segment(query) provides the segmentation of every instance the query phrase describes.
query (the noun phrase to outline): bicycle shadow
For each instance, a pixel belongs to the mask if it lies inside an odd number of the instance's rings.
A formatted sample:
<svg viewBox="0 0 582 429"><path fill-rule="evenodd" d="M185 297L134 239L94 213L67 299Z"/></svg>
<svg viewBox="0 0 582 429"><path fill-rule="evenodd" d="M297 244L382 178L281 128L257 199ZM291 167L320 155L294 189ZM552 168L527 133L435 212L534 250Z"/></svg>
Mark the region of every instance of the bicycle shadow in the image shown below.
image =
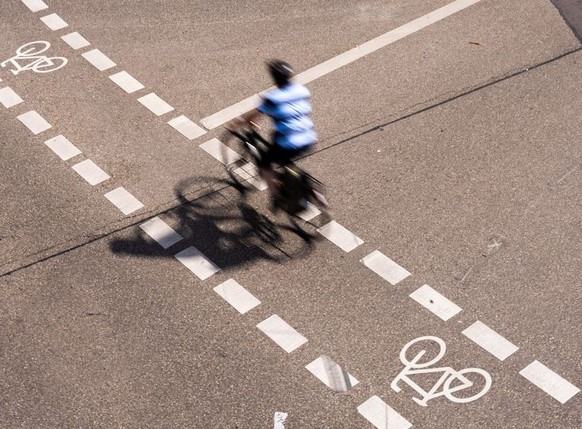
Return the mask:
<svg viewBox="0 0 582 429"><path fill-rule="evenodd" d="M205 177L195 177L181 180L174 189L175 195L180 203L178 207L165 213L164 217L184 239L165 251L139 228L135 237L112 240L109 246L112 253L146 257L172 257L179 251L189 246L195 247L216 265L224 270L261 260L280 263L305 257L310 254L318 237L307 232L295 224L290 225L273 221L263 214L259 213L247 200L249 190L241 191L228 180ZM188 189L200 189L199 184L209 180L215 185L224 185L224 191L236 189L234 197L215 190L198 197L189 197Z"/></svg>

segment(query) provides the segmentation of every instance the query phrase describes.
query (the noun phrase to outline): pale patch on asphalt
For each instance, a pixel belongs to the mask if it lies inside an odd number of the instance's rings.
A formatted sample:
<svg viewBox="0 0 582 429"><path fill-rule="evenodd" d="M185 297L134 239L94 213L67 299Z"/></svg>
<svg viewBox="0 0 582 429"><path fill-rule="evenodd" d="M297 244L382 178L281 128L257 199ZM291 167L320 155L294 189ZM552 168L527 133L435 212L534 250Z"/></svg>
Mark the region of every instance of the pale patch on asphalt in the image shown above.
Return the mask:
<svg viewBox="0 0 582 429"><path fill-rule="evenodd" d="M175 257L178 260L197 276L200 280L204 280L221 270L195 247L191 246L176 254Z"/></svg>
<svg viewBox="0 0 582 429"><path fill-rule="evenodd" d="M162 220L158 217L155 217L140 225L140 228L161 246L165 249L170 247L183 239L184 238Z"/></svg>
<svg viewBox="0 0 582 429"><path fill-rule="evenodd" d="M497 358L502 361L516 352L519 348L492 329L480 321L477 321L463 331L461 332L467 337Z"/></svg>
<svg viewBox="0 0 582 429"><path fill-rule="evenodd" d="M317 230L319 233L346 252L349 252L365 242L335 221L332 221Z"/></svg>
<svg viewBox="0 0 582 429"><path fill-rule="evenodd" d="M87 159L76 164L71 167L75 171L90 184L94 186L110 178L111 177L91 160Z"/></svg>
<svg viewBox="0 0 582 429"><path fill-rule="evenodd" d="M104 195L111 203L117 207L120 211L126 215L130 214L140 209L145 206L141 202L130 193L122 187L120 187Z"/></svg>
<svg viewBox="0 0 582 429"><path fill-rule="evenodd" d="M395 285L412 274L408 271L377 250L364 257L360 262L361 262L385 280L394 285Z"/></svg>
<svg viewBox="0 0 582 429"><path fill-rule="evenodd" d="M54 13L40 18L43 23L50 29L54 31L67 27L68 25L58 14Z"/></svg>
<svg viewBox="0 0 582 429"><path fill-rule="evenodd" d="M90 63L100 71L104 71L115 66L116 64L98 49L94 49L84 53L81 55Z"/></svg>
<svg viewBox="0 0 582 429"><path fill-rule="evenodd" d="M538 387L563 404L580 392L580 389L575 386L553 371L548 368L540 362L536 360L519 372L521 375Z"/></svg>
<svg viewBox="0 0 582 429"><path fill-rule="evenodd" d="M236 152L227 146L222 143L219 139L214 138L200 145L200 148L216 159L223 164L228 165L241 159L240 155Z"/></svg>
<svg viewBox="0 0 582 429"><path fill-rule="evenodd" d="M23 99L14 91L9 87L4 88L0 89L0 102L5 108L9 108L19 104L23 102Z"/></svg>
<svg viewBox="0 0 582 429"><path fill-rule="evenodd" d="M260 301L249 292L241 285L233 279L229 279L221 284L214 288L214 291L236 309L239 313L244 314L253 308L259 305Z"/></svg>
<svg viewBox="0 0 582 429"><path fill-rule="evenodd" d="M61 39L67 43L70 47L76 50L77 50L90 45L90 43L82 36L77 32L73 32L68 34L61 37Z"/></svg>
<svg viewBox="0 0 582 429"><path fill-rule="evenodd" d="M57 155L64 161L68 160L82 153L79 149L74 146L69 140L62 135L60 135L48 140L44 143Z"/></svg>
<svg viewBox="0 0 582 429"><path fill-rule="evenodd" d="M280 412L275 412L274 417L274 429L285 429L283 424L288 416L288 413Z"/></svg>
<svg viewBox="0 0 582 429"><path fill-rule="evenodd" d="M143 105L149 110L157 116L160 116L164 114L174 110L174 108L154 93L150 93L137 99Z"/></svg>
<svg viewBox="0 0 582 429"><path fill-rule="evenodd" d="M145 88L145 86L127 72L126 71L122 71L109 76L109 78L128 94L135 92L141 89Z"/></svg>
<svg viewBox="0 0 582 429"><path fill-rule="evenodd" d="M445 321L447 321L463 310L460 307L445 297L428 285L425 284L421 287L409 295L414 300L440 318Z"/></svg>
<svg viewBox="0 0 582 429"><path fill-rule="evenodd" d="M357 407L359 413L378 429L409 429L413 425L377 396L373 396Z"/></svg>
<svg viewBox="0 0 582 429"><path fill-rule="evenodd" d="M192 140L206 134L206 130L196 124L184 115L182 115L166 122L176 130L186 137L187 139Z"/></svg>
<svg viewBox="0 0 582 429"><path fill-rule="evenodd" d="M307 369L322 382L331 389L337 392L346 392L358 383L358 381L338 364L329 357L324 355L314 360L305 367Z"/></svg>
<svg viewBox="0 0 582 429"><path fill-rule="evenodd" d="M284 350L289 353L295 350L299 347L309 341L277 315L273 315L256 325L259 330L260 330Z"/></svg>
<svg viewBox="0 0 582 429"><path fill-rule="evenodd" d="M33 12L35 12L46 9L49 7L41 0L22 0L22 2Z"/></svg>
<svg viewBox="0 0 582 429"><path fill-rule="evenodd" d="M36 135L49 129L53 126L47 122L42 116L35 111L30 111L20 115L16 118L21 121L32 133Z"/></svg>

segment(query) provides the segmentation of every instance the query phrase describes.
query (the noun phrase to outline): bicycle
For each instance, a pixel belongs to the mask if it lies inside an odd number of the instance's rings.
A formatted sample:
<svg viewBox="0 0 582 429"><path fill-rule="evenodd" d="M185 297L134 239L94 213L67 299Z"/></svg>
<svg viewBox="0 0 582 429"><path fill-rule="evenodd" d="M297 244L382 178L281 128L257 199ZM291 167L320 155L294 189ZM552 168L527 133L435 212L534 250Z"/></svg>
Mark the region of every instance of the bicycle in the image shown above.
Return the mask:
<svg viewBox="0 0 582 429"><path fill-rule="evenodd" d="M20 72L30 70L37 73L48 73L59 69L63 67L67 64L68 60L63 57L49 57L42 55L38 55L49 49L51 43L44 41L34 41L21 46L16 50L16 55L1 63L0 64L1 67L6 67L6 63L10 63L14 66L15 70L10 70L14 75L18 75ZM23 66L19 63L23 61L29 61L29 63Z"/></svg>

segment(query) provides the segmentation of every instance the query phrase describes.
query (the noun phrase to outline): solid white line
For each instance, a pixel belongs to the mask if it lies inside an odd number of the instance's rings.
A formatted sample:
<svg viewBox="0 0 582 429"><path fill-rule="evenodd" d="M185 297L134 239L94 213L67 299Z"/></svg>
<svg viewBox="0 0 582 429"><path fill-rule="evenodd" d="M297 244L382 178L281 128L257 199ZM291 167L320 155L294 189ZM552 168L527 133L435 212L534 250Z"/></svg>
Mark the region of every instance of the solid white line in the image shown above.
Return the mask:
<svg viewBox="0 0 582 429"><path fill-rule="evenodd" d="M484 349L502 361L517 351L519 348L492 329L480 321L477 321L463 331L462 333Z"/></svg>
<svg viewBox="0 0 582 429"><path fill-rule="evenodd" d="M56 154L63 160L65 161L72 158L77 155L81 154L81 151L77 148L67 139L62 135L60 135L48 140L44 143Z"/></svg>
<svg viewBox="0 0 582 429"><path fill-rule="evenodd" d="M82 56L95 67L100 71L106 70L115 66L116 64L98 49L93 49L93 50L83 53Z"/></svg>
<svg viewBox="0 0 582 429"><path fill-rule="evenodd" d="M155 217L140 225L140 228L154 240L165 249L170 247L183 239L184 238L162 220L158 217Z"/></svg>
<svg viewBox="0 0 582 429"><path fill-rule="evenodd" d="M127 215L134 212L145 206L141 202L126 190L122 186L114 190L107 193L103 195L123 213Z"/></svg>
<svg viewBox="0 0 582 429"><path fill-rule="evenodd" d="M223 164L227 165L236 161L241 158L236 152L225 145L217 138L214 138L202 144L199 147Z"/></svg>
<svg viewBox="0 0 582 429"><path fill-rule="evenodd" d="M393 285L395 285L412 274L377 250L362 258L360 262L361 262L381 277Z"/></svg>
<svg viewBox="0 0 582 429"><path fill-rule="evenodd" d="M94 162L89 159L87 159L76 164L71 167L75 171L90 184L94 186L110 178L110 176L106 173L98 166Z"/></svg>
<svg viewBox="0 0 582 429"><path fill-rule="evenodd" d="M358 383L358 380L353 377L338 364L329 357L324 355L314 360L305 367L307 369L322 382L334 391L341 392L346 392Z"/></svg>
<svg viewBox="0 0 582 429"><path fill-rule="evenodd" d="M109 78L127 93L132 93L144 88L144 85L140 83L137 79L133 78L130 74L125 71L122 71L109 76Z"/></svg>
<svg viewBox="0 0 582 429"><path fill-rule="evenodd" d="M22 2L33 12L35 12L46 9L49 7L41 0L22 0Z"/></svg>
<svg viewBox="0 0 582 429"><path fill-rule="evenodd" d="M183 264L198 277L202 280L204 280L221 270L204 255L195 247L191 246L176 254L175 258Z"/></svg>
<svg viewBox="0 0 582 429"><path fill-rule="evenodd" d="M73 32L68 34L61 37L61 39L67 43L70 47L76 50L90 45L90 43L82 36L77 32Z"/></svg>
<svg viewBox="0 0 582 429"><path fill-rule="evenodd" d="M304 337L277 315L273 315L256 325L261 331L288 353L293 351L308 341L305 337Z"/></svg>
<svg viewBox="0 0 582 429"><path fill-rule="evenodd" d="M213 288L215 292L224 299L240 313L244 314L253 308L259 305L260 301L232 278Z"/></svg>
<svg viewBox="0 0 582 429"><path fill-rule="evenodd" d="M378 429L409 429L413 425L377 396L373 396L357 407L359 413Z"/></svg>
<svg viewBox="0 0 582 429"><path fill-rule="evenodd" d="M443 320L446 321L462 311L461 307L452 302L428 285L425 284L421 287L409 295L413 299L424 307Z"/></svg>
<svg viewBox="0 0 582 429"><path fill-rule="evenodd" d="M336 245L346 252L349 252L365 242L355 235L335 221L332 221L317 230L322 235Z"/></svg>
<svg viewBox="0 0 582 429"><path fill-rule="evenodd" d="M196 124L184 115L182 115L167 122L167 123L183 135L190 140L192 140L206 134L206 130Z"/></svg>
<svg viewBox="0 0 582 429"><path fill-rule="evenodd" d="M23 102L22 98L17 94L9 87L4 88L0 89L0 102L5 108L9 108L14 106Z"/></svg>
<svg viewBox="0 0 582 429"><path fill-rule="evenodd" d="M35 111L30 111L25 113L18 116L17 117L32 133L36 135L53 127L39 114Z"/></svg>
<svg viewBox="0 0 582 429"><path fill-rule="evenodd" d="M548 368L540 362L536 360L519 372L521 375L538 387L563 404L580 392L580 389L575 386L553 371Z"/></svg>
<svg viewBox="0 0 582 429"><path fill-rule="evenodd" d="M68 25L58 14L54 13L40 18L42 22L44 22L46 26L50 29L54 31L67 27Z"/></svg>
<svg viewBox="0 0 582 429"><path fill-rule="evenodd" d="M371 40L328 60L297 75L296 80L301 83L305 84L334 71L399 40L477 3L482 0L457 0L449 4ZM213 129L254 108L260 103L260 95L254 95L222 110L201 120L201 124L208 129Z"/></svg>
<svg viewBox="0 0 582 429"><path fill-rule="evenodd" d="M174 110L174 108L154 93L152 92L142 97L138 98L138 101L153 113L158 116L160 116L164 114Z"/></svg>

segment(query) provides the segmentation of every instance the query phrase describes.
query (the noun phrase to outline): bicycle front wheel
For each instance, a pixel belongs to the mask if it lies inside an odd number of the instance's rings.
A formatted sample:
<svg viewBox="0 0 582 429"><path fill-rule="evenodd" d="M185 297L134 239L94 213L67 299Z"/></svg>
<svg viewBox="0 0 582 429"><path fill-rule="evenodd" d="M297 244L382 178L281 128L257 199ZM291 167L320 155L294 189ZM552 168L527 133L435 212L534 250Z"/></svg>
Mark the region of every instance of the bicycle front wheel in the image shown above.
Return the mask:
<svg viewBox="0 0 582 429"><path fill-rule="evenodd" d="M50 43L45 41L36 41L25 44L18 48L16 52L18 56L30 56L37 55L45 51L50 47Z"/></svg>
<svg viewBox="0 0 582 429"><path fill-rule="evenodd" d="M424 368L432 366L442 358L446 351L446 346L444 341L438 337L428 336L424 336L415 339L406 344L400 352L400 359L403 364L412 368Z"/></svg>

